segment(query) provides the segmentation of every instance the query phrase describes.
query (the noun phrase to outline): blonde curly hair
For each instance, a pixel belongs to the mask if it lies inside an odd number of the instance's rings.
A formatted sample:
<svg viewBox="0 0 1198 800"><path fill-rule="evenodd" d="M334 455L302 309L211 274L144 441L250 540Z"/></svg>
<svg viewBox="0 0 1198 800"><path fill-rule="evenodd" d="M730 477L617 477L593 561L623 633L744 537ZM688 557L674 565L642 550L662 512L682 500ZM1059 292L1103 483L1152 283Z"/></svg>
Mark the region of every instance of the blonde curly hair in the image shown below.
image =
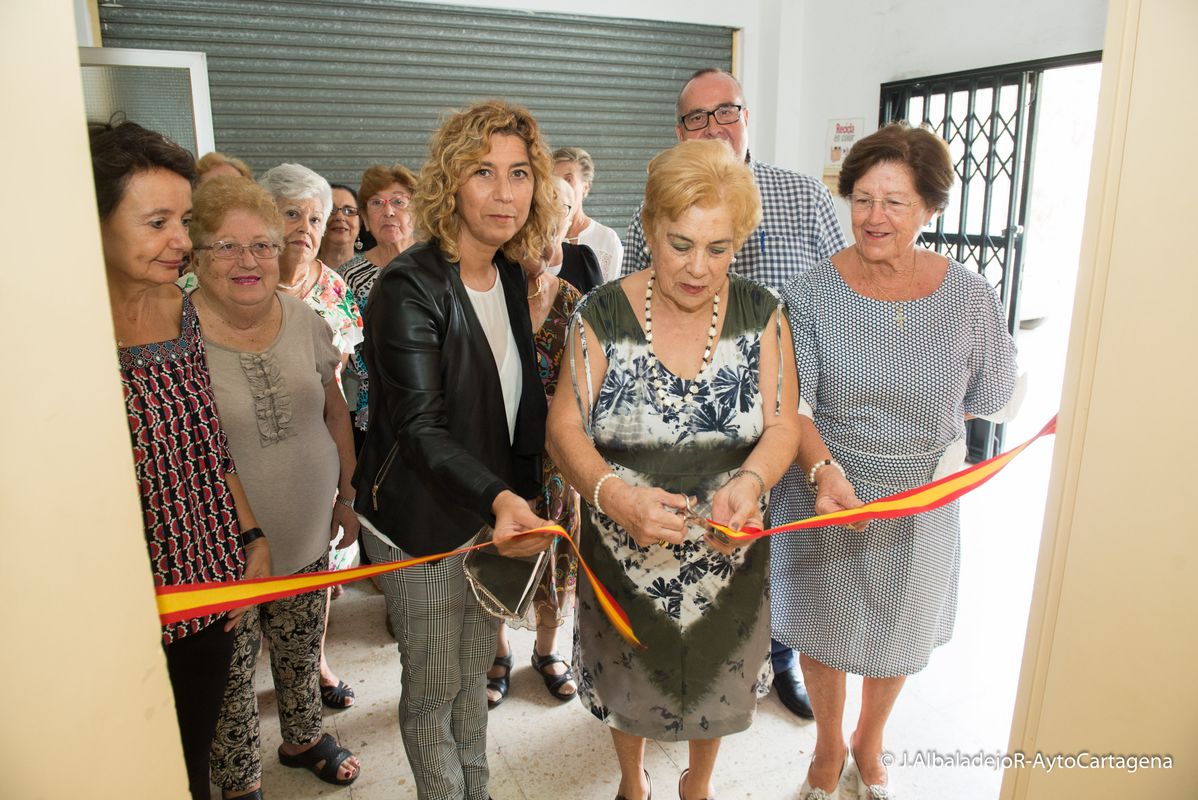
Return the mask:
<svg viewBox="0 0 1198 800"><path fill-rule="evenodd" d="M450 116L430 140L430 158L421 171L413 197L413 216L421 237L436 240L438 246L449 262L458 262L461 255L457 246L460 220L457 214L457 193L476 165L484 158L491 148L491 137L496 134L517 136L525 143L534 180L534 191L527 220L513 238L503 245L502 250L511 261L519 262L527 253L540 253L550 241L557 222L558 211L555 193L551 183L552 161L540 133L538 124L527 109L499 100L491 100L475 104Z"/></svg>

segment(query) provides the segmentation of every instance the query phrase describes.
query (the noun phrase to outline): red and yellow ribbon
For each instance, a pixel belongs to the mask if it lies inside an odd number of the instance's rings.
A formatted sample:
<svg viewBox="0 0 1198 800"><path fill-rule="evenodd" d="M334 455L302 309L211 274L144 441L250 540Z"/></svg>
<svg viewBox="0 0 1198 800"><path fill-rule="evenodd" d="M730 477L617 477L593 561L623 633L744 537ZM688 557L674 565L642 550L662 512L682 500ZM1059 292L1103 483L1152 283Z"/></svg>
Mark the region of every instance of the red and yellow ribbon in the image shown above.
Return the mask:
<svg viewBox="0 0 1198 800"><path fill-rule="evenodd" d="M464 547L444 553L336 571L328 571L227 582L196 583L156 587L157 603L161 622L166 624L284 598L359 580L465 553L492 544L488 542ZM941 507L982 485L1039 438L1055 433L1056 416L1037 435L1011 450L939 480L874 501L854 509L837 511L766 530L748 529L736 531L709 520L710 524L734 540L745 541L776 534L832 525L847 525L868 520L904 517ZM605 615L620 635L636 648L644 647L634 633L627 615L585 562L574 540L558 524L521 532L517 535L560 535L570 543Z"/></svg>
<svg viewBox="0 0 1198 800"><path fill-rule="evenodd" d="M1010 450L938 480L873 501L856 508L836 511L765 530L749 528L737 532L709 519L708 523L734 540L745 541L775 534L833 525L849 525L864 521L905 517L942 507L980 486L999 472L1013 459L1040 438L1056 432L1056 415L1032 438Z"/></svg>
<svg viewBox="0 0 1198 800"><path fill-rule="evenodd" d="M345 570L326 571L226 582L211 582L161 586L156 589L158 611L162 624L170 624L196 617L221 613L241 607L272 601L363 579L461 554L491 545L487 542L456 549L448 552L398 561L373 564ZM564 537L574 550L605 614L619 633L634 646L643 647L633 632L627 615L585 562L574 541L561 526L553 525L521 532L517 535L552 535Z"/></svg>

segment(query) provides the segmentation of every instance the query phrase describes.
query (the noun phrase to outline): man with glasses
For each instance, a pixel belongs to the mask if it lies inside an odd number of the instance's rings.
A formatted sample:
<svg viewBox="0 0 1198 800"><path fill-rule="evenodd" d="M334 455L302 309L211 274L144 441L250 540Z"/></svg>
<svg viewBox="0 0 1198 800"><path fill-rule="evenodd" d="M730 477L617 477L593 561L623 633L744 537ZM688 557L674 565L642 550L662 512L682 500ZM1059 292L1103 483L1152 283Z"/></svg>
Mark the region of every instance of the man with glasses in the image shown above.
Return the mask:
<svg viewBox="0 0 1198 800"><path fill-rule="evenodd" d="M675 130L679 141L691 139L718 139L726 142L736 155L750 165L762 197L763 222L750 236L735 258L732 269L740 275L760 282L780 292L785 284L847 245L834 209L831 194L823 184L812 178L753 159L748 150L749 111L740 85L735 78L722 70L708 68L696 72L684 85L678 97ZM625 275L647 268L650 260L644 238L639 207L629 224L622 271Z"/></svg>
<svg viewBox="0 0 1198 800"><path fill-rule="evenodd" d="M731 267L735 272L780 292L787 283L847 245L828 189L818 180L753 159L748 150L747 130L750 115L740 84L731 74L710 67L696 72L684 85L677 99L675 130L679 141L694 139L718 139L726 142L735 154L749 164L762 197L762 221L737 254ZM770 654L775 675L773 686L783 704L795 715L811 720L813 714L794 651L774 640ZM648 267L650 263L638 207L628 227L622 272L626 275ZM788 577L775 571L770 578L777 586ZM783 524L794 520L771 520L771 524Z"/></svg>

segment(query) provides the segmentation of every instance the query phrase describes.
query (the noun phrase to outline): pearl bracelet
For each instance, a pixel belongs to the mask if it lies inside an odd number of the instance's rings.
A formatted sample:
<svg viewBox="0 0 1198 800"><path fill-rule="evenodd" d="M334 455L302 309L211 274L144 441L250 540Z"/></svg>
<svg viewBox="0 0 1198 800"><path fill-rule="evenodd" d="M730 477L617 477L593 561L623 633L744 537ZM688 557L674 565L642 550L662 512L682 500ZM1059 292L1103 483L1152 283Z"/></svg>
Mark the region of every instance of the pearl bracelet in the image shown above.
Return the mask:
<svg viewBox="0 0 1198 800"><path fill-rule="evenodd" d="M842 465L834 459L828 458L816 462L811 468L808 475L809 484L814 487L817 486L816 475L819 470L826 466L830 466L836 469L841 475L847 479L847 475Z"/></svg>
<svg viewBox="0 0 1198 800"><path fill-rule="evenodd" d="M605 474L599 479L594 488L592 500L592 506L599 514L605 514L600 504L599 499L600 490L604 483L611 478L618 478L619 476L613 471Z"/></svg>

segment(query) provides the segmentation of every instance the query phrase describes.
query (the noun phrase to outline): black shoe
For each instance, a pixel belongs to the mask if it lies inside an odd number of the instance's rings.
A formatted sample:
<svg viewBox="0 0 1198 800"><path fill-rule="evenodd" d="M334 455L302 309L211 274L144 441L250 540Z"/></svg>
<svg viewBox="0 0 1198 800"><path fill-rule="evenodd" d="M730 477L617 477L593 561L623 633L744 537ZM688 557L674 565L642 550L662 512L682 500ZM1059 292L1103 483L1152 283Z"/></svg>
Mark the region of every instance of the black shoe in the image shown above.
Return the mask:
<svg viewBox="0 0 1198 800"><path fill-rule="evenodd" d="M796 667L784 672L776 673L773 679L773 687L778 697L784 706L794 714L804 719L814 719L814 713L798 667Z"/></svg>

